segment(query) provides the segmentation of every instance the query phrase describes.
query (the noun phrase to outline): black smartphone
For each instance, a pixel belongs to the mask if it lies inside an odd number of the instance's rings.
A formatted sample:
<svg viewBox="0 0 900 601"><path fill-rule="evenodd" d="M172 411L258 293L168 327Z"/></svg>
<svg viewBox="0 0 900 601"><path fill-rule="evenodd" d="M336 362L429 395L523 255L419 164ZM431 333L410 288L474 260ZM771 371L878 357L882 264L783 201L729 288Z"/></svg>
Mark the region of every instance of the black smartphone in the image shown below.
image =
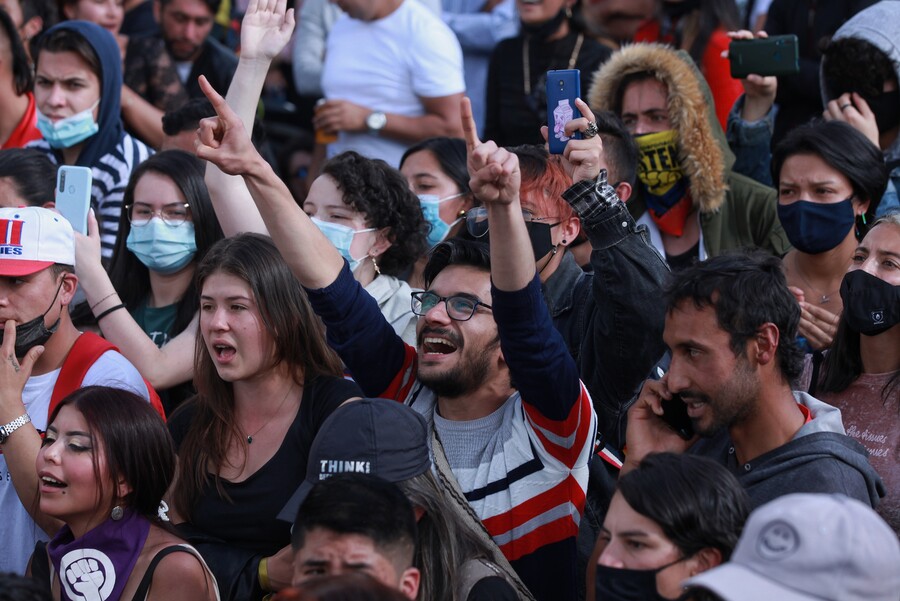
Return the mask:
<svg viewBox="0 0 900 601"><path fill-rule="evenodd" d="M565 70L551 70L546 72L546 84L548 131L548 149L551 154L562 154L569 139L581 139L581 132L576 132L571 138L565 134L565 126L570 120L581 117L581 112L575 107L575 99L580 97L580 69L567 69Z"/></svg>
<svg viewBox="0 0 900 601"><path fill-rule="evenodd" d="M695 434L692 422L688 414L686 405L679 394L673 394L671 399L667 400L662 398L661 402L663 413L662 418L665 423L676 432L679 436L685 440L689 440L693 438Z"/></svg>
<svg viewBox="0 0 900 601"><path fill-rule="evenodd" d="M750 74L756 74L762 76L776 76L794 74L799 72L798 40L796 35L791 34L746 40L732 40L729 46L728 54L730 65L731 77L738 79L746 78Z"/></svg>

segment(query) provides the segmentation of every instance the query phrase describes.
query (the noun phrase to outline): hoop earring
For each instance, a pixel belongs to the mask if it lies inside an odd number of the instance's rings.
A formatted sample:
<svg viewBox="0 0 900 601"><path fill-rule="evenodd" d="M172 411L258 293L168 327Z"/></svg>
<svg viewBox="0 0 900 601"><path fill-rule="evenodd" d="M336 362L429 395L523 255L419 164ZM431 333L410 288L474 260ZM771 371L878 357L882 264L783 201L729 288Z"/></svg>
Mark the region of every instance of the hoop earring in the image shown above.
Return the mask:
<svg viewBox="0 0 900 601"><path fill-rule="evenodd" d="M370 255L370 257L372 261L375 272L379 275L381 274L380 269L377 263L376 259L374 255Z"/></svg>
<svg viewBox="0 0 900 601"><path fill-rule="evenodd" d="M124 514L124 511L122 507L117 505L111 510L111 520L118 521L122 519Z"/></svg>

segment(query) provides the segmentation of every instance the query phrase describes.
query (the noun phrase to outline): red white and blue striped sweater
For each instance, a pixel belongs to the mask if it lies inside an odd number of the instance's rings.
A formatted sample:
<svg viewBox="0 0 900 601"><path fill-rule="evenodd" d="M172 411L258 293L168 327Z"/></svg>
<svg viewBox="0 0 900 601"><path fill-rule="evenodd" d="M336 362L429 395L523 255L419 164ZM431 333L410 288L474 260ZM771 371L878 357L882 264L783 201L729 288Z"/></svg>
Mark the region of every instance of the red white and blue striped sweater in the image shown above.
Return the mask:
<svg viewBox="0 0 900 601"><path fill-rule="evenodd" d="M595 443L596 419L589 394L578 378L577 369L547 311L537 276L523 291L506 292L493 288L491 302L505 360L518 391L480 425L494 430L480 436L473 449L465 429L473 422L450 423L435 417L436 395L416 380L416 350L402 342L382 318L376 304L356 282L346 266L335 282L325 289L307 291L314 308L326 324L330 344L337 350L366 395L392 398L407 403L436 425L445 447L468 448L468 457L453 464L457 453L447 451L452 470L475 511L529 589L540 599L575 599L578 581L575 540L584 503L588 476L587 464Z"/></svg>

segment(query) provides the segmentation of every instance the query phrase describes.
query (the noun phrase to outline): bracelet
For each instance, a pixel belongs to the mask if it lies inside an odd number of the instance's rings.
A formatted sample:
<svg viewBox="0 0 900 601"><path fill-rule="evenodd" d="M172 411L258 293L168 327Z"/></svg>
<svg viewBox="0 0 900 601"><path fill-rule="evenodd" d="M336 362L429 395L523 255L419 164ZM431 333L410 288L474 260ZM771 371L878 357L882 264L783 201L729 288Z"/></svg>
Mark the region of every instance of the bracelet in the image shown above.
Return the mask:
<svg viewBox="0 0 900 601"><path fill-rule="evenodd" d="M120 303L120 304L113 306L96 316L96 321L99 322L103 318L108 315L118 310L126 308L126 306L124 303Z"/></svg>
<svg viewBox="0 0 900 601"><path fill-rule="evenodd" d="M267 567L268 558L266 557L261 559L258 566L258 578L261 588L265 591L271 590Z"/></svg>
<svg viewBox="0 0 900 601"><path fill-rule="evenodd" d="M118 292L114 291L105 296L95 303L94 304L90 306L90 310L92 311L99 305L104 301L117 294L117 293Z"/></svg>

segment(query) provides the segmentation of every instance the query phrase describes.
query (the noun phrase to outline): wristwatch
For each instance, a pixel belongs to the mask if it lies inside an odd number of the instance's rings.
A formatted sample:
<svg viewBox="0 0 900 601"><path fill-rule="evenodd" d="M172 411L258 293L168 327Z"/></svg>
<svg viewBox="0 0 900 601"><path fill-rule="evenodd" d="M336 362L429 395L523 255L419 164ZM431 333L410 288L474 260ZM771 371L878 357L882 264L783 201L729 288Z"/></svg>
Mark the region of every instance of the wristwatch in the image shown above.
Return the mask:
<svg viewBox="0 0 900 601"><path fill-rule="evenodd" d="M387 120L385 113L376 111L369 114L366 119L366 123L369 133L376 135L385 127Z"/></svg>
<svg viewBox="0 0 900 601"><path fill-rule="evenodd" d="M4 444L12 433L27 423L32 422L30 417L27 413L0 427L0 445Z"/></svg>

